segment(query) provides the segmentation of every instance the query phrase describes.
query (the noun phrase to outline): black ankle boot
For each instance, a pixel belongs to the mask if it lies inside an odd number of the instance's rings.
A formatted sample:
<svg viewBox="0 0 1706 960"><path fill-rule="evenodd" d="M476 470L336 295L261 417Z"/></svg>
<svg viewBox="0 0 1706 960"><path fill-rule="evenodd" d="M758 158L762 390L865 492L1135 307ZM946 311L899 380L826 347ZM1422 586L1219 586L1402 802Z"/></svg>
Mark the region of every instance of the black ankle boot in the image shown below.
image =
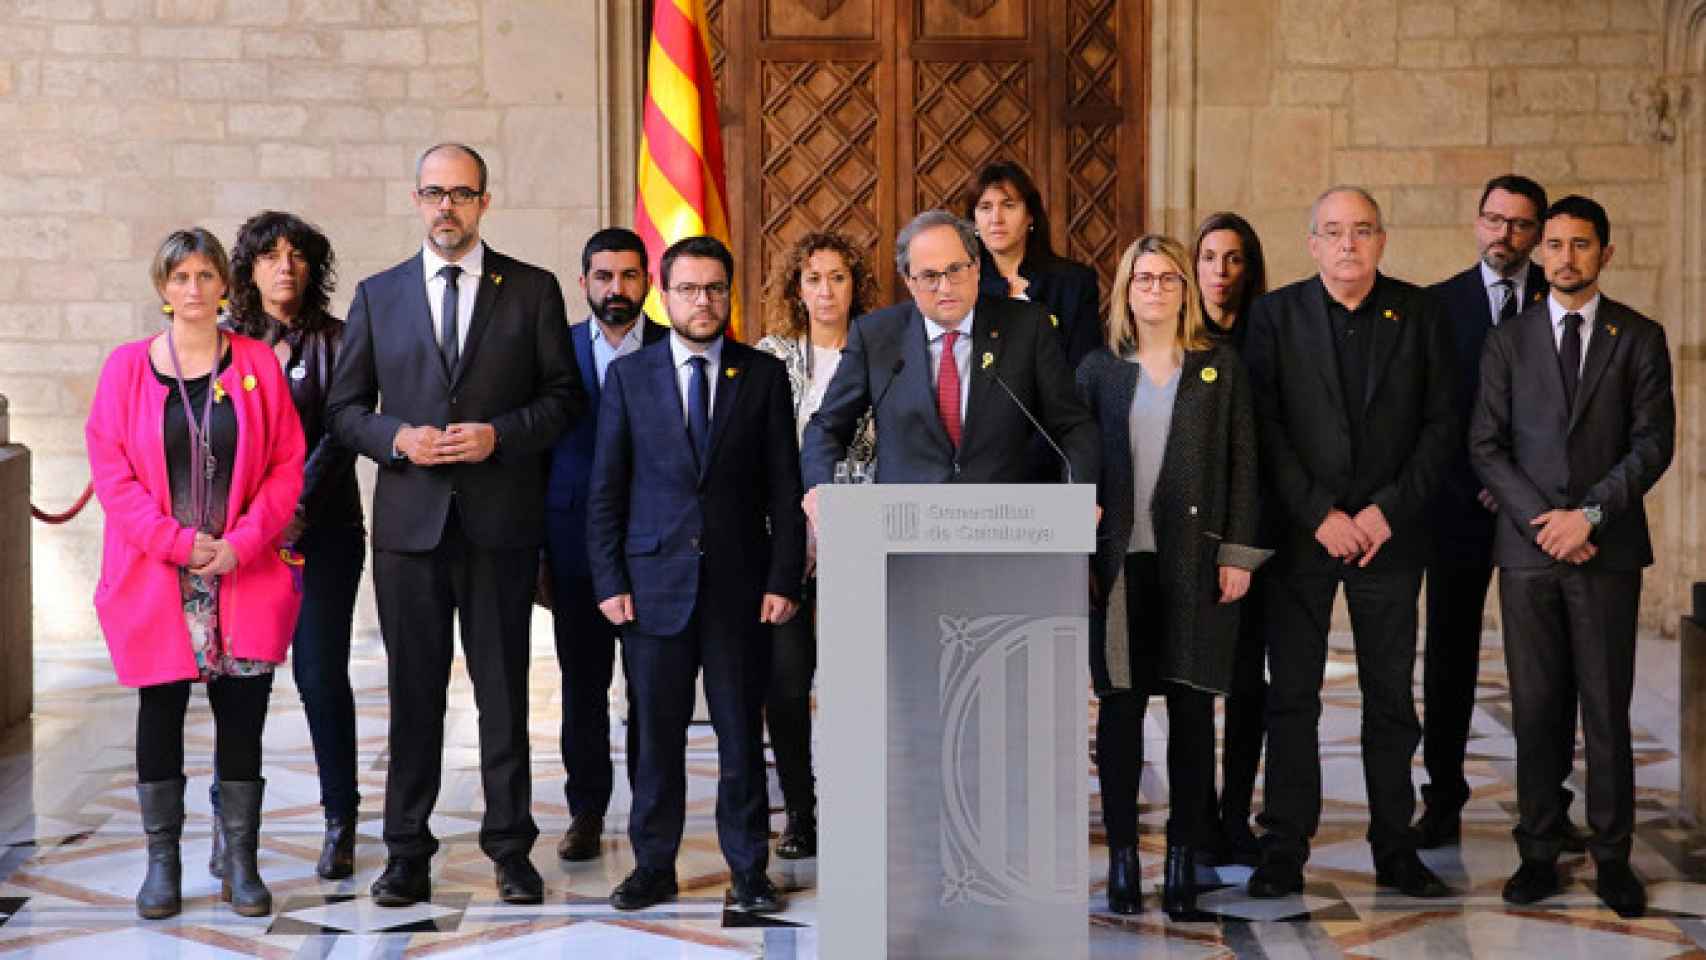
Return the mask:
<svg viewBox="0 0 1706 960"><path fill-rule="evenodd" d="M208 867L209 875L215 878L222 878L224 874L225 848L220 818L221 805L217 788L210 789L211 837L211 846Z"/></svg>
<svg viewBox="0 0 1706 960"><path fill-rule="evenodd" d="M1163 909L1171 916L1195 913L1197 909L1197 896L1195 872L1196 866L1196 852L1194 848L1182 845L1169 844L1166 853L1163 881Z"/></svg>
<svg viewBox="0 0 1706 960"><path fill-rule="evenodd" d="M817 837L815 813L810 810L791 810L786 811L786 823L777 843L776 854L779 859L789 860L811 858L817 856Z"/></svg>
<svg viewBox="0 0 1706 960"><path fill-rule="evenodd" d="M317 875L324 879L333 880L347 878L353 875L353 859L357 818L353 816L330 816L326 817L326 827L322 850L316 868Z"/></svg>
<svg viewBox="0 0 1706 960"><path fill-rule="evenodd" d="M137 784L137 790L142 823L147 839L147 873L134 901L138 915L147 919L159 919L177 915L181 909L181 876L180 841L184 819L184 778Z"/></svg>
<svg viewBox="0 0 1706 960"><path fill-rule="evenodd" d="M257 917L270 914L272 909L271 893L259 877L257 863L258 832L264 781L220 781L222 826L225 834L226 854L220 899L231 904L234 911L242 916Z"/></svg>
<svg viewBox="0 0 1706 960"><path fill-rule="evenodd" d="M1140 880L1141 876L1137 846L1133 844L1109 848L1107 899L1110 912L1128 915L1137 914L1141 908Z"/></svg>

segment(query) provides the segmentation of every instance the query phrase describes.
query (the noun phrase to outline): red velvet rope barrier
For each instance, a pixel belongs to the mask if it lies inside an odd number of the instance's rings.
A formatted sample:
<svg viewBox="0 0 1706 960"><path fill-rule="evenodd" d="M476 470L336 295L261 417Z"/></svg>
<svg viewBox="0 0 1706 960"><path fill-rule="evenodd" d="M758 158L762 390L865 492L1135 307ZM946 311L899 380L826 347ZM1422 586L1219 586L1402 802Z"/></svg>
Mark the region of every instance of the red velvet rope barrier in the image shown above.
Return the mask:
<svg viewBox="0 0 1706 960"><path fill-rule="evenodd" d="M90 482L72 507L63 513L53 514L47 513L31 504L31 515L37 520L52 525L63 524L73 519L80 513L90 500L94 492L92 482Z"/></svg>

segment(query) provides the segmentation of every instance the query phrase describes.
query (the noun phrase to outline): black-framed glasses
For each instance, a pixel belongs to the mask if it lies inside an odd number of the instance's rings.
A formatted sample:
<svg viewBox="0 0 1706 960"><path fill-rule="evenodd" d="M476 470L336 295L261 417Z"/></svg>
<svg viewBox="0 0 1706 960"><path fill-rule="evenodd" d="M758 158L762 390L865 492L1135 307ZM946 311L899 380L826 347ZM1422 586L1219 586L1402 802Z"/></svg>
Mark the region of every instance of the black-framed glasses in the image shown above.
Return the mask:
<svg viewBox="0 0 1706 960"><path fill-rule="evenodd" d="M1508 227L1513 231L1519 233L1530 233L1539 227L1539 221L1529 218L1511 218L1494 212L1484 211L1479 216L1480 220L1491 230L1501 233Z"/></svg>
<svg viewBox="0 0 1706 960"><path fill-rule="evenodd" d="M702 294L713 302L722 302L729 297L731 288L727 282L713 282L709 283L680 283L670 286L670 292L677 296L685 302L692 303L696 302Z"/></svg>
<svg viewBox="0 0 1706 960"><path fill-rule="evenodd" d="M970 275L968 271L976 266L975 261L965 260L949 264L944 270L926 270L910 276L911 280L927 291L933 292L939 289L944 281L956 282Z"/></svg>
<svg viewBox="0 0 1706 960"><path fill-rule="evenodd" d="M1154 290L1158 283L1162 290L1169 292L1175 292L1183 288L1186 279L1182 274L1174 272L1152 273L1134 273L1130 282L1140 290Z"/></svg>
<svg viewBox="0 0 1706 960"><path fill-rule="evenodd" d="M415 193L420 201L430 206L436 206L442 203L448 196L455 206L463 206L473 203L481 197L481 191L466 187L445 188L438 186L425 186L417 189Z"/></svg>

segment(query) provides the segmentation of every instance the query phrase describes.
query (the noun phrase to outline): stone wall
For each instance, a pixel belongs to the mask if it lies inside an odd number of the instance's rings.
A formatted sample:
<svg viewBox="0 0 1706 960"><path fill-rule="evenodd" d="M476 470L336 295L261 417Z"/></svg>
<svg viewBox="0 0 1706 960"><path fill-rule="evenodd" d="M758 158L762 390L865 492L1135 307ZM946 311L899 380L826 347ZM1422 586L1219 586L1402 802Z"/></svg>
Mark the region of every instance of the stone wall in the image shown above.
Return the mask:
<svg viewBox="0 0 1706 960"><path fill-rule="evenodd" d="M210 227L229 243L242 219L265 207L288 209L320 224L335 243L342 281L335 307L341 312L359 278L403 258L420 244L421 230L410 203L414 158L423 147L447 138L472 142L490 161L494 201L484 231L495 247L570 276L583 239L620 205L608 158L632 158L632 146L611 149L612 119L604 105L612 83L633 85L609 67L609 39L625 30L634 52L618 59L630 75L640 62L630 0L3 0L0 8L0 136L7 144L0 173L0 390L12 399L12 440L32 447L36 461L33 496L45 509L64 509L88 478L81 428L103 356L114 346L158 328L158 301L147 279L147 263L167 230L192 223ZM89 599L97 576L101 515L96 503L71 525L36 529L36 640L42 646L99 642ZM616 123L618 142L626 144L632 124Z"/></svg>

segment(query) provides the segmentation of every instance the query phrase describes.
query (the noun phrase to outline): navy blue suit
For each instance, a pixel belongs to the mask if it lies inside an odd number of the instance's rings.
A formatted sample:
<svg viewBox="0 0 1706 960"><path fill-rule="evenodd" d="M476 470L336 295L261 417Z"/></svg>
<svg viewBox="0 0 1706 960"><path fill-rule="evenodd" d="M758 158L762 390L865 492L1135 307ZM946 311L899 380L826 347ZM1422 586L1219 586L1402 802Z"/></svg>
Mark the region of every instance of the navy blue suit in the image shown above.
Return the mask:
<svg viewBox="0 0 1706 960"><path fill-rule="evenodd" d="M767 354L725 338L711 406L708 451L701 465L689 438L670 343L668 338L612 363L603 386L588 507L588 546L595 597L632 596L636 620L622 631L632 708L634 771L630 837L638 865L673 872L685 815L685 738L694 705L694 678L703 666L705 693L717 739L720 775L716 813L721 848L733 871L763 870L768 858L767 804L760 711L768 681L769 635L758 616L765 592L798 599L804 571L805 520L789 383L783 363Z"/></svg>
<svg viewBox="0 0 1706 960"><path fill-rule="evenodd" d="M589 400L590 414L577 420L552 449L546 499L546 556L551 591L555 645L563 680L560 743L566 776L565 795L572 816L604 816L612 792L613 768L609 747L608 691L612 680L617 630L597 607L587 555L587 503L597 436L597 412L601 395L591 337L602 335L594 319L570 329L574 353ZM667 328L640 318L642 346L667 336Z"/></svg>

